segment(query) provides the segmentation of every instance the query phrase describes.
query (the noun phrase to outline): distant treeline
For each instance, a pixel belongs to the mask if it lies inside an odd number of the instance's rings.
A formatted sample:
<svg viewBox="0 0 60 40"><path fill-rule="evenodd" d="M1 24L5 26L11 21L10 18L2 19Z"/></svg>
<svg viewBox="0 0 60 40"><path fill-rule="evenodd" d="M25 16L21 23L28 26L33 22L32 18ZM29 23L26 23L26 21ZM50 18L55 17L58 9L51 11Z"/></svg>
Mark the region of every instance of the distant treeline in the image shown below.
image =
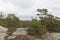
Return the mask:
<svg viewBox="0 0 60 40"><path fill-rule="evenodd" d="M17 28L26 27L30 29L27 30L29 35L39 36L40 37L47 32L60 32L60 18L58 17L53 16L55 15L49 14L48 10L43 8L44 9L36 9L38 10L36 11L40 13L36 15L39 16L40 20L38 20L34 18L31 18L33 19L29 21L25 21L21 20L13 14L11 14L11 13L6 16L8 17L5 17L1 14L3 14L1 11L0 16L0 25L4 27L11 28Z"/></svg>

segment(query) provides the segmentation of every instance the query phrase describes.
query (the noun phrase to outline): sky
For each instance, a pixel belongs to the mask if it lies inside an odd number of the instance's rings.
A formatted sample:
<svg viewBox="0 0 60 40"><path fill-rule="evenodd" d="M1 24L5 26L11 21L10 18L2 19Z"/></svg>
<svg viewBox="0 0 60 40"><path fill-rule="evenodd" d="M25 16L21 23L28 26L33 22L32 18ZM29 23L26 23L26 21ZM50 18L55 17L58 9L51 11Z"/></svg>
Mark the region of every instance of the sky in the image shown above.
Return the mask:
<svg viewBox="0 0 60 40"><path fill-rule="evenodd" d="M26 20L32 19L30 18L32 17L36 17L36 14L39 12L35 11L39 8L42 9L40 8L44 8L48 9L49 13L50 13L56 16L60 16L60 0L0 0L0 11L2 11L5 15L10 13L14 13L15 15L21 19Z"/></svg>

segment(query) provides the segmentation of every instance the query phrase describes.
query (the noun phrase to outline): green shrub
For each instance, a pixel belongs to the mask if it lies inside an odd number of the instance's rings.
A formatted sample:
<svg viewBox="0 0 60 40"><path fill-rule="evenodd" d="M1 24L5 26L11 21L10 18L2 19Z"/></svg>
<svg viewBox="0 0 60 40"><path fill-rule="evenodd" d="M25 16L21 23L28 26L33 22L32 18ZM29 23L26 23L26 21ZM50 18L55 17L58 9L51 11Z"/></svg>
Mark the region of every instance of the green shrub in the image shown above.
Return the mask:
<svg viewBox="0 0 60 40"><path fill-rule="evenodd" d="M32 35L36 37L40 37L38 38L42 37L42 35L46 33L46 27L43 25L41 25L43 24L35 19L34 18L30 24L31 24L31 25L27 31L28 33L26 34Z"/></svg>

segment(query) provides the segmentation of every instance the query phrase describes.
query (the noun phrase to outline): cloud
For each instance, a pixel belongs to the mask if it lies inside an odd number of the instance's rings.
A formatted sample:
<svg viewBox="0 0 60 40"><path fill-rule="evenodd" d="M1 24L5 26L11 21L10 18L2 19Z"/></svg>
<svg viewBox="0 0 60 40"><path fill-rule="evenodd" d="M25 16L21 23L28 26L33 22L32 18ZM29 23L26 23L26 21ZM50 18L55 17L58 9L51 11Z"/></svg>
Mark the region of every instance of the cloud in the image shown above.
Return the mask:
<svg viewBox="0 0 60 40"><path fill-rule="evenodd" d="M53 14L57 16L60 16L59 13L60 13L60 0L0 0L0 11L3 11L7 13L7 12L12 12L15 13L15 15L22 18L21 16L23 16L24 18L29 19L29 17L31 18L31 17L36 17L37 12L36 11L38 8L47 8L49 11L52 12ZM28 16L30 16L28 17Z"/></svg>
<svg viewBox="0 0 60 40"><path fill-rule="evenodd" d="M36 0L5 0L8 1L16 5L21 7L22 8L29 8L33 6L35 4Z"/></svg>
<svg viewBox="0 0 60 40"><path fill-rule="evenodd" d="M0 0L0 11L2 11L6 13L13 12L17 10L17 7L16 7L12 4L9 2L2 1Z"/></svg>

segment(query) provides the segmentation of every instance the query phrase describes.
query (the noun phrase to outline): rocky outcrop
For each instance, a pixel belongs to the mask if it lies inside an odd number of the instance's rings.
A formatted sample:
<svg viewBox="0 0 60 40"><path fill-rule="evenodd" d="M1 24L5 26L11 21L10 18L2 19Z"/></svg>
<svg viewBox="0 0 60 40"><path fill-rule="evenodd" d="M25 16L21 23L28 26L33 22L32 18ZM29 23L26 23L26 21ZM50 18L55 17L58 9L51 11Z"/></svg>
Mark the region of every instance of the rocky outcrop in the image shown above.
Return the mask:
<svg viewBox="0 0 60 40"><path fill-rule="evenodd" d="M27 34L27 31L25 31L29 28L17 28L17 30L11 34L13 35L16 36L14 35L26 34Z"/></svg>
<svg viewBox="0 0 60 40"><path fill-rule="evenodd" d="M0 33L6 33L8 30L8 28L2 27L0 24Z"/></svg>
<svg viewBox="0 0 60 40"><path fill-rule="evenodd" d="M13 28L14 29L10 28L12 29L8 30L8 34L5 38L5 40L8 40L15 39L17 35L19 35L24 34L22 35L26 34L27 34L27 33L26 29L28 28L17 28L17 30L13 31L11 31L15 29Z"/></svg>
<svg viewBox="0 0 60 40"><path fill-rule="evenodd" d="M0 33L0 40L4 40L4 39L7 34L5 33Z"/></svg>
<svg viewBox="0 0 60 40"><path fill-rule="evenodd" d="M60 40L60 33L51 33L54 39L55 40Z"/></svg>
<svg viewBox="0 0 60 40"><path fill-rule="evenodd" d="M60 40L60 35L59 37L60 33L51 33L47 32L47 33L43 35L43 38L37 38L33 36L29 35L27 35L27 33L26 28L17 28L17 30L16 31L12 33L12 35L6 37L7 39L5 40ZM3 38L0 38L0 40L3 40ZM5 35L5 34L4 33L4 35Z"/></svg>
<svg viewBox="0 0 60 40"><path fill-rule="evenodd" d="M4 37L8 34L6 34L8 30L9 29L1 26L0 27L0 40L4 40Z"/></svg>
<svg viewBox="0 0 60 40"><path fill-rule="evenodd" d="M47 32L43 37L42 40L54 40L53 35L51 33Z"/></svg>
<svg viewBox="0 0 60 40"><path fill-rule="evenodd" d="M15 39L12 40L41 40L41 39L33 37L35 36L25 35L18 35L18 37L17 35Z"/></svg>
<svg viewBox="0 0 60 40"><path fill-rule="evenodd" d="M7 35L8 33L7 37L6 35L4 40L8 40L9 37L9 39L13 38L12 33L13 33L17 30L16 29L15 27L10 27L9 29L8 27Z"/></svg>
<svg viewBox="0 0 60 40"><path fill-rule="evenodd" d="M47 32L43 37L43 39L41 40L60 40L60 33L51 33Z"/></svg>
<svg viewBox="0 0 60 40"><path fill-rule="evenodd" d="M10 36L6 39L9 40L42 40L33 36L27 35L27 31L25 30L28 28L17 28L17 30L11 34L13 35L11 36Z"/></svg>

